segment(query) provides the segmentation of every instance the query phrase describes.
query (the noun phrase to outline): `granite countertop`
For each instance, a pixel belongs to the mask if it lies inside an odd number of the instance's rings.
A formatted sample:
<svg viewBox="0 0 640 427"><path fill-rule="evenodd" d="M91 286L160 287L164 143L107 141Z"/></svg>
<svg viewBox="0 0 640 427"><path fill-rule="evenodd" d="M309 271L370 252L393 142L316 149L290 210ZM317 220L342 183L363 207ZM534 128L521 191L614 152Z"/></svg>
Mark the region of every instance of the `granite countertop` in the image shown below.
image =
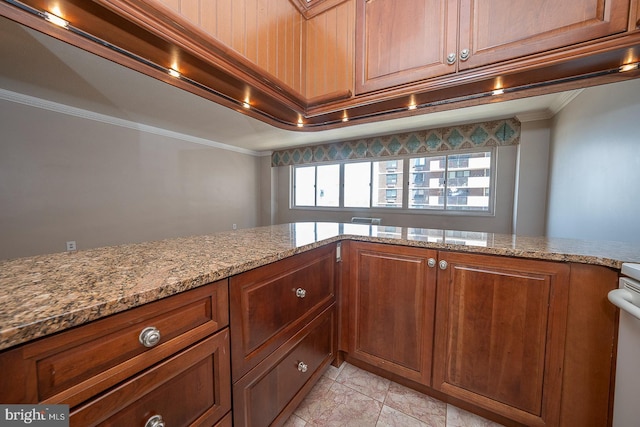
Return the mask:
<svg viewBox="0 0 640 427"><path fill-rule="evenodd" d="M330 243L346 239L528 258L594 264L619 269L623 262L640 263L640 245L617 242L595 242L462 231L331 223L294 223L225 232L207 235L101 248L68 253L60 253L0 261L0 349L4 349L184 291L221 279Z"/></svg>

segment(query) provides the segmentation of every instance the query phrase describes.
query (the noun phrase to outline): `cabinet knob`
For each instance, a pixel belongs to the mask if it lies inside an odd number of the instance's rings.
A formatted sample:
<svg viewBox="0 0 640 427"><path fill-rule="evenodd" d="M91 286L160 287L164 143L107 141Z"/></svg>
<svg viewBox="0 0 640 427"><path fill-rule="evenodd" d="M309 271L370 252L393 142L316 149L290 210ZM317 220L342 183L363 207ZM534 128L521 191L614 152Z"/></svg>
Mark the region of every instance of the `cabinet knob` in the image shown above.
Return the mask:
<svg viewBox="0 0 640 427"><path fill-rule="evenodd" d="M305 362L300 361L298 364L297 368L298 370L299 371L303 373L307 372L308 368L307 364L303 363Z"/></svg>
<svg viewBox="0 0 640 427"><path fill-rule="evenodd" d="M432 268L435 267L436 263L436 260L433 258L429 258L428 261L428 266Z"/></svg>
<svg viewBox="0 0 640 427"><path fill-rule="evenodd" d="M448 264L445 260L441 260L439 263L439 267L441 270L445 270L447 268Z"/></svg>
<svg viewBox="0 0 640 427"><path fill-rule="evenodd" d="M454 53L448 53L446 61L448 65L450 65L454 64L456 61L456 54Z"/></svg>
<svg viewBox="0 0 640 427"><path fill-rule="evenodd" d="M155 346L160 341L161 337L160 331L155 327L145 327L141 332L139 336L139 342L144 346L150 348Z"/></svg>
<svg viewBox="0 0 640 427"><path fill-rule="evenodd" d="M306 290L302 288L297 288L295 292L297 297L300 298L304 298L306 295Z"/></svg>
<svg viewBox="0 0 640 427"><path fill-rule="evenodd" d="M164 421L160 415L155 415L151 417L150 417L145 424L145 427L165 427L165 425Z"/></svg>
<svg viewBox="0 0 640 427"><path fill-rule="evenodd" d="M469 49L463 49L460 53L460 59L461 61L465 61L469 59L470 55L470 53Z"/></svg>

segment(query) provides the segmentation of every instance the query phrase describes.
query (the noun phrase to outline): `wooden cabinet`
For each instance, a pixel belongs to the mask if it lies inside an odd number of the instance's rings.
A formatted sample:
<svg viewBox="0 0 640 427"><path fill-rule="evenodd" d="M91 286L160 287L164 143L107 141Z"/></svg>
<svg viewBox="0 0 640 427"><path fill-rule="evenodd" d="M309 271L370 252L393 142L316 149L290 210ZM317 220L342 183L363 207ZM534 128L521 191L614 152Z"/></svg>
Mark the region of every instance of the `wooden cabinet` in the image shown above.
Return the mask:
<svg viewBox="0 0 640 427"><path fill-rule="evenodd" d="M405 383L439 398L448 397L469 410L477 410L482 416L529 426L609 425L616 329L615 307L607 302L607 293L618 285L616 270L599 266L454 252L352 241L348 244L348 268L344 269L348 304L343 308L348 325L346 359L396 380L410 380Z"/></svg>
<svg viewBox="0 0 640 427"><path fill-rule="evenodd" d="M246 375L234 384L234 425L258 427L271 425L275 420L275 425L283 424L322 373L321 369L333 360L336 354L336 329L335 306L332 306L306 326ZM286 414L282 412L287 408Z"/></svg>
<svg viewBox="0 0 640 427"><path fill-rule="evenodd" d="M529 2L461 0L378 0L374 1L358 0L356 21L356 93L360 94L464 70L546 52L547 51L590 41L627 30L630 6L630 0L576 0L557 2L545 0L533 0Z"/></svg>
<svg viewBox="0 0 640 427"><path fill-rule="evenodd" d="M294 402L299 403L304 394L320 376L324 367L336 357L337 327L335 316L337 262L335 245L331 244L238 275L230 278L230 322L232 353L232 374L234 401L234 424L241 426L267 425L275 420L282 421L295 409Z"/></svg>
<svg viewBox="0 0 640 427"><path fill-rule="evenodd" d="M155 412L172 421L171 425L186 425L199 419L213 425L231 410L227 280L223 280L148 304L0 353L0 364L4 373L0 390L0 400L4 403L60 403L70 405L71 425L123 425L124 421L144 424L145 419Z"/></svg>
<svg viewBox="0 0 640 427"><path fill-rule="evenodd" d="M568 0L556 2L545 0L530 0L526 2L516 2L509 0L495 0L490 2L475 0L461 0L460 15L459 69L463 70L483 65L539 53L627 31L630 0ZM464 50L468 51L467 60L463 59Z"/></svg>
<svg viewBox="0 0 640 427"><path fill-rule="evenodd" d="M349 258L351 271L349 305L350 336L349 343L349 355L377 367L428 386L431 381L431 367L436 284L435 260L438 254L434 250L356 242L351 242Z"/></svg>
<svg viewBox="0 0 640 427"><path fill-rule="evenodd" d="M93 425L100 426L148 425L149 420L154 418L170 426L211 425L221 419L230 409L231 403L228 391L230 387L229 363L228 328L198 343L177 355L166 360L71 412L69 425L81 427Z"/></svg>
<svg viewBox="0 0 640 427"><path fill-rule="evenodd" d="M457 0L379 0L373 1L357 0L356 13L356 75L355 90L358 94L455 72L455 68L446 63L448 52L457 52L457 21L459 5Z"/></svg>
<svg viewBox="0 0 640 427"><path fill-rule="evenodd" d="M559 417L570 270L567 264L489 256L441 252L440 263L447 262L447 267L438 271L438 291L433 388L530 426L557 425Z"/></svg>

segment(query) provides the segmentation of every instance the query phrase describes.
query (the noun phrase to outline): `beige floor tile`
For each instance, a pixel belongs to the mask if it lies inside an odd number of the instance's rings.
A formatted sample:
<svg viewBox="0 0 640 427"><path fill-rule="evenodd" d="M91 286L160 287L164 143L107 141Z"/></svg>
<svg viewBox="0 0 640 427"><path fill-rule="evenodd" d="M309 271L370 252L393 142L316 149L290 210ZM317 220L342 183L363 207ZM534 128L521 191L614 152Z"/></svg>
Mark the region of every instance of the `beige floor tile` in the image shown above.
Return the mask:
<svg viewBox="0 0 640 427"><path fill-rule="evenodd" d="M378 401L383 402L387 393L391 381L351 365L345 363L342 370L336 379L336 381Z"/></svg>
<svg viewBox="0 0 640 427"><path fill-rule="evenodd" d="M395 383L391 383L384 404L424 422L431 427L445 427L446 423L447 405L443 402L431 397Z"/></svg>
<svg viewBox="0 0 640 427"><path fill-rule="evenodd" d="M385 405L382 409L379 418L375 427L428 427L429 425L418 420L406 414Z"/></svg>
<svg viewBox="0 0 640 427"><path fill-rule="evenodd" d="M317 393L314 398L308 399L311 395L307 397L295 411L295 415L307 422L307 426L323 426L330 427L337 426L374 427L382 407L382 403L351 388L336 382L329 389L322 393Z"/></svg>
<svg viewBox="0 0 640 427"><path fill-rule="evenodd" d="M347 364L348 363L343 363L337 368L332 365L329 365L323 375L328 378L335 380L338 376L342 370Z"/></svg>
<svg viewBox="0 0 640 427"><path fill-rule="evenodd" d="M294 414L287 420L283 426L284 427L304 427L308 425L306 421L298 417Z"/></svg>
<svg viewBox="0 0 640 427"><path fill-rule="evenodd" d="M447 427L502 427L502 425L491 421L451 405L447 405Z"/></svg>

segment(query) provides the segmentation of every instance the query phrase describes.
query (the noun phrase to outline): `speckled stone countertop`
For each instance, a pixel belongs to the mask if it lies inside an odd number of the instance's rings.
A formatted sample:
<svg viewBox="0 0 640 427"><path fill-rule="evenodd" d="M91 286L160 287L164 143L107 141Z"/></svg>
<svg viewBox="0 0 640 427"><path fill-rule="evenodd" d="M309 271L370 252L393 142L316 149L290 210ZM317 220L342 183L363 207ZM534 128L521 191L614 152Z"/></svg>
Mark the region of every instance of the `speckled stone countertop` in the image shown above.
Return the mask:
<svg viewBox="0 0 640 427"><path fill-rule="evenodd" d="M4 349L146 303L234 275L325 244L346 239L529 258L594 264L619 269L623 262L640 263L640 245L611 242L596 242L515 236L489 233L332 223L295 223L225 232L207 235L101 248L70 253L61 253L0 261L0 349Z"/></svg>

